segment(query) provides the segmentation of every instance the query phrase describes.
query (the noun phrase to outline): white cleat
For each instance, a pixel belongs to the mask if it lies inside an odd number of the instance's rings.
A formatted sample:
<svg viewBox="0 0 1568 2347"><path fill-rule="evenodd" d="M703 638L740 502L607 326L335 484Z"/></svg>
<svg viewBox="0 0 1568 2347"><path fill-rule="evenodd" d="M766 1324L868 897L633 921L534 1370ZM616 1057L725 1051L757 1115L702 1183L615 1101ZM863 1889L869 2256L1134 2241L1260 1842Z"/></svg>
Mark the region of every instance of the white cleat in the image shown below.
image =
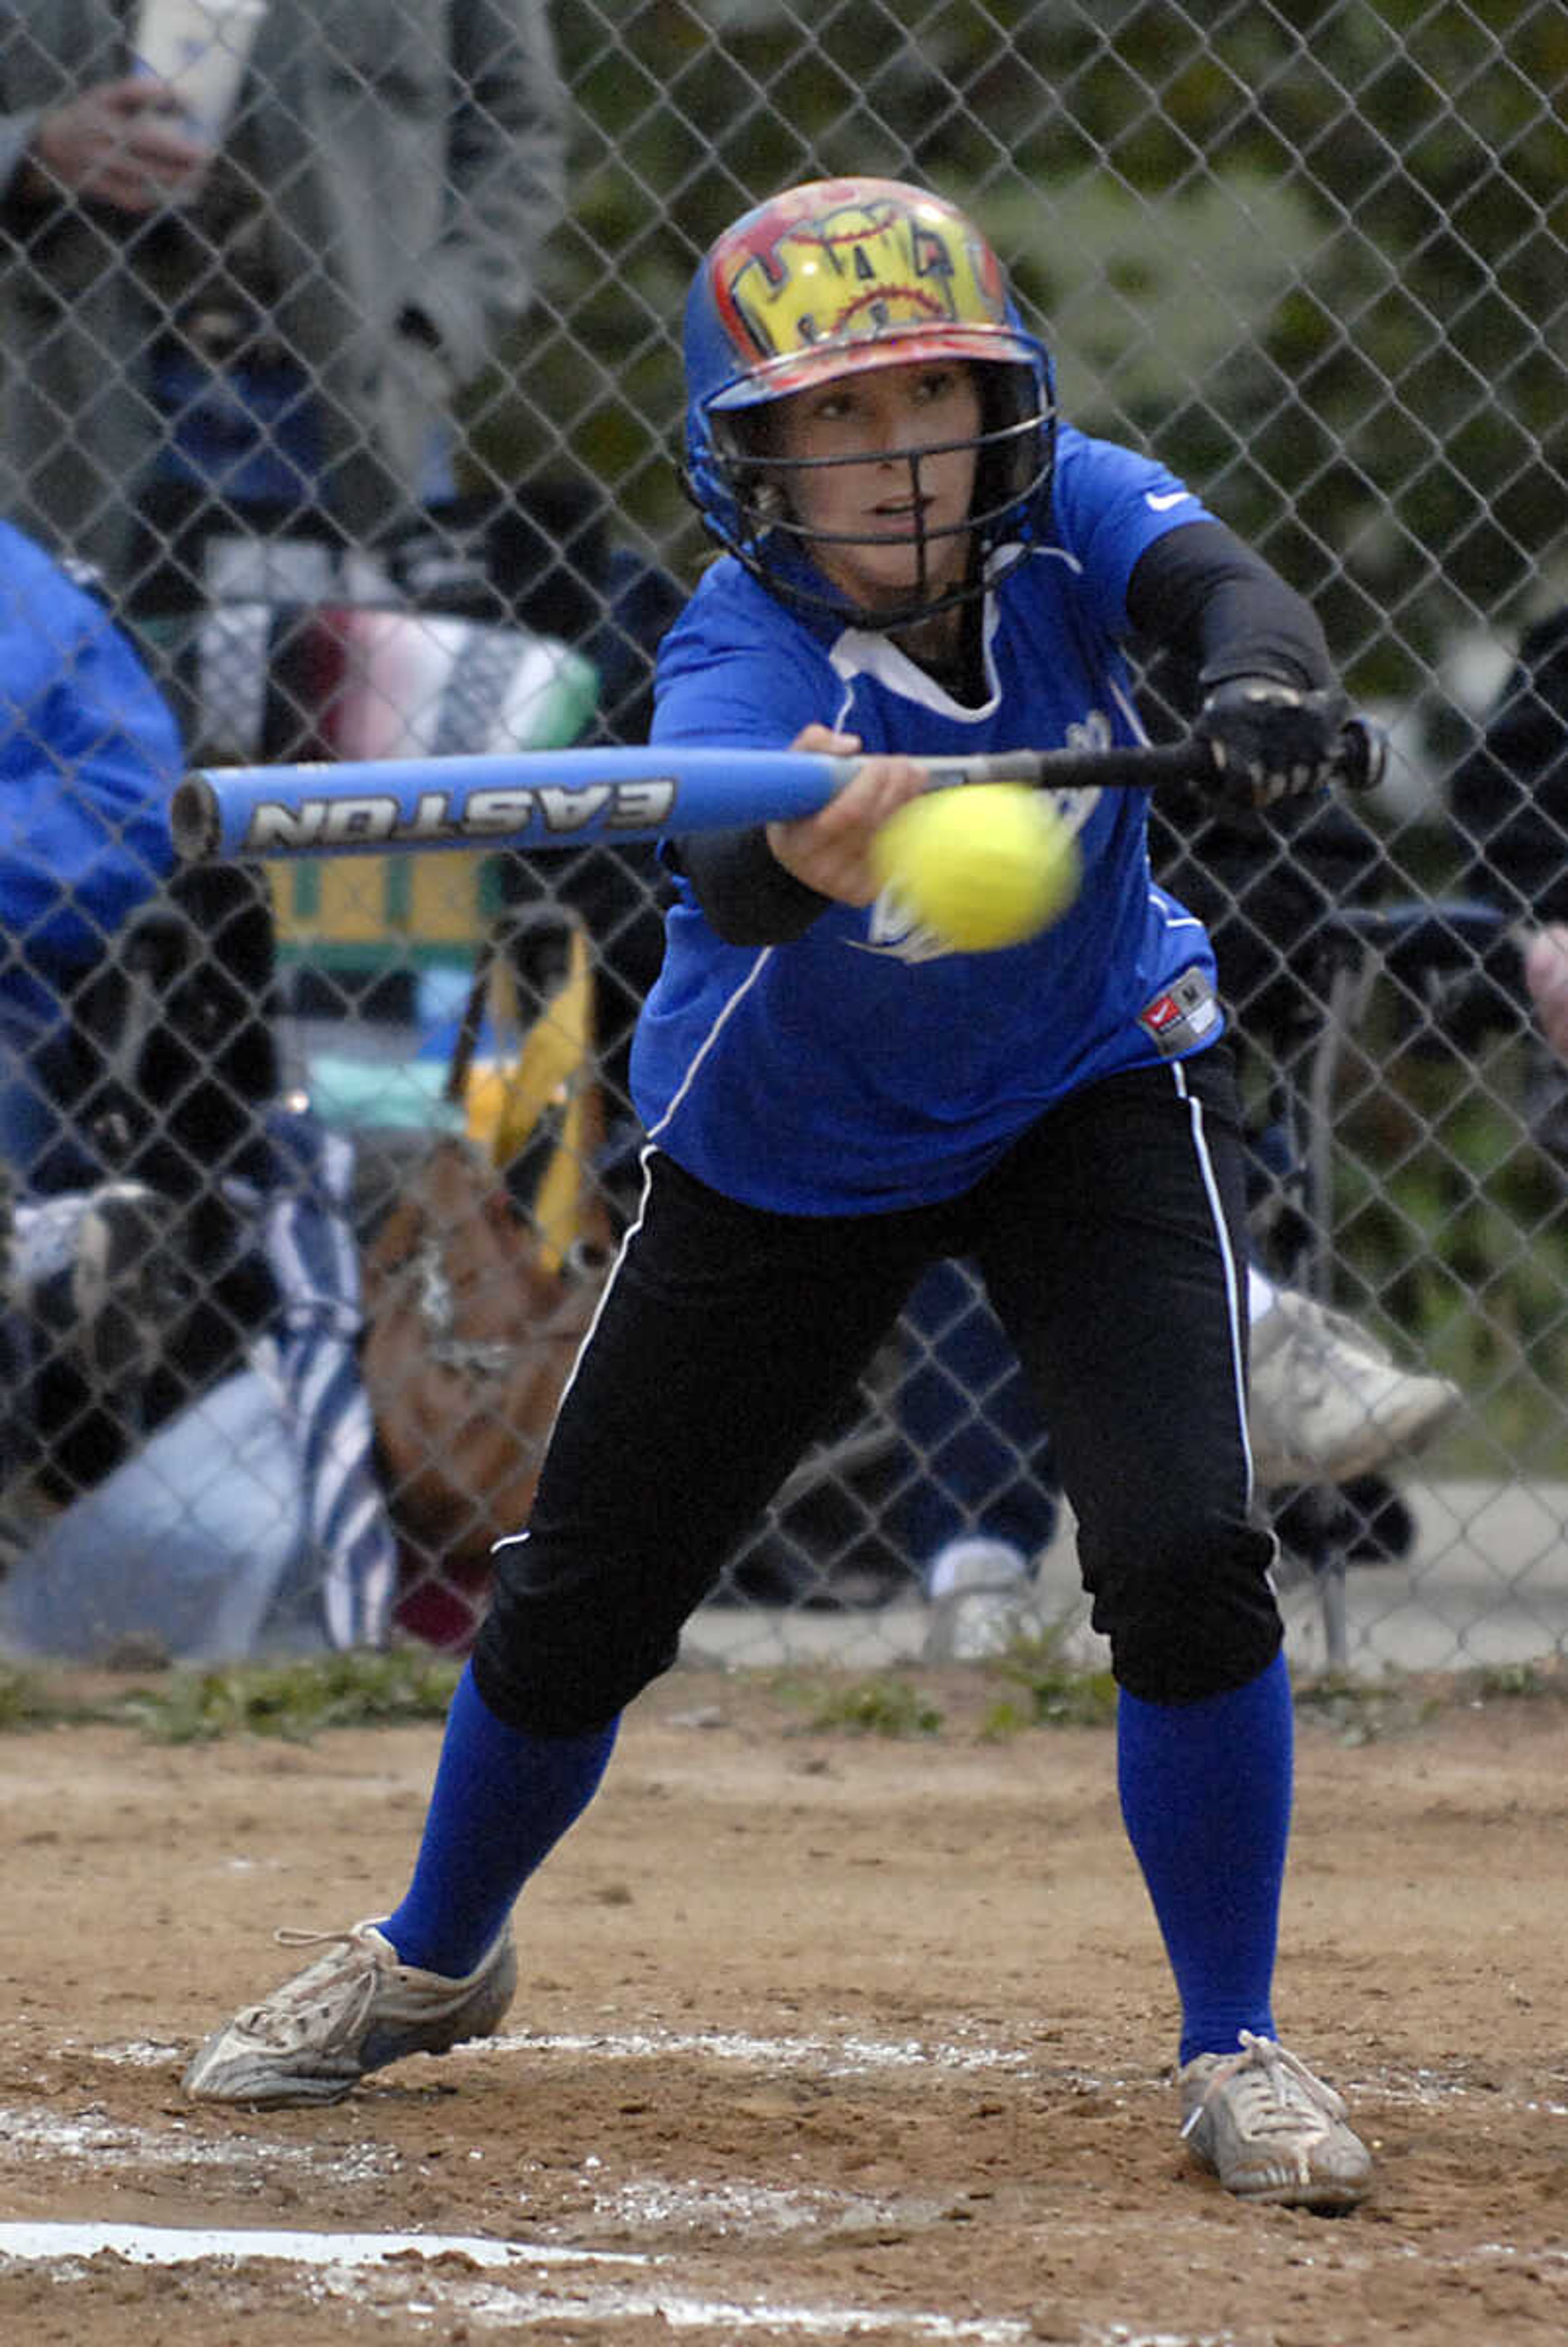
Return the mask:
<svg viewBox="0 0 1568 2347"><path fill-rule="evenodd" d="M463 2041L493 2034L512 2002L516 1983L515 1954L510 1929L504 1929L479 1965L466 1978L452 1979L403 1964L376 1924L365 1921L341 1933L279 1932L282 1944L323 1946L325 1952L299 1974L209 2036L184 2072L184 2090L194 2100L266 2106L332 2103L341 2099L362 2075L414 2053L443 2054Z"/></svg>
<svg viewBox="0 0 1568 2347"><path fill-rule="evenodd" d="M1295 1290L1278 1289L1270 1307L1251 1327L1248 1429L1256 1481L1261 1487L1345 1482L1430 1441L1463 1405L1461 1390L1446 1378L1403 1369L1358 1325Z"/></svg>
<svg viewBox="0 0 1568 2347"><path fill-rule="evenodd" d="M1233 2055L1201 2055L1184 2065L1178 2075L1184 2117L1181 2132L1196 2158L1229 2191L1242 2199L1327 2210L1349 2209L1363 2199L1370 2188L1371 2157L1347 2123L1342 2099L1286 2049L1270 2040L1242 2031L1240 2050Z"/></svg>

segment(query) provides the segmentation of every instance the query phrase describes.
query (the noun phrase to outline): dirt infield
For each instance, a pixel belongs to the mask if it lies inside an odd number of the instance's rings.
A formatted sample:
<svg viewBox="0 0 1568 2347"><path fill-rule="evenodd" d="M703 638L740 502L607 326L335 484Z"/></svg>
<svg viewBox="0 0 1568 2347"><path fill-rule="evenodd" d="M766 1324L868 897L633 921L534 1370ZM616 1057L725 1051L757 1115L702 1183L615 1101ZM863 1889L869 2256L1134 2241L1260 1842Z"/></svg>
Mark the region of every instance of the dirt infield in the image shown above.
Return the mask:
<svg viewBox="0 0 1568 2347"><path fill-rule="evenodd" d="M602 1799L524 1898L514 2033L489 2046L403 2065L331 2110L264 2116L189 2108L177 2091L181 2054L213 2020L291 1968L268 1936L276 1923L331 1926L381 1909L402 1886L437 1742L434 1727L336 1732L306 1747L248 1739L173 1749L115 1727L0 1739L8 1847L0 1938L0 2339L102 2347L145 2336L174 2347L311 2347L321 2340L648 2342L1044 2342L1076 2347L1451 2347L1560 2342L1568 2331L1568 2051L1563 2006L1568 1705L1553 1696L1391 1706L1369 1742L1343 1720L1304 1717L1279 2010L1282 2033L1346 2090L1380 2160L1376 2198L1349 2219L1239 2208L1189 2168L1175 2137L1168 1983L1115 1812L1111 1734L1085 1727L983 1739L983 1673L921 1678L944 1725L914 1741L809 1732L781 1686L683 1668L634 1709Z"/></svg>

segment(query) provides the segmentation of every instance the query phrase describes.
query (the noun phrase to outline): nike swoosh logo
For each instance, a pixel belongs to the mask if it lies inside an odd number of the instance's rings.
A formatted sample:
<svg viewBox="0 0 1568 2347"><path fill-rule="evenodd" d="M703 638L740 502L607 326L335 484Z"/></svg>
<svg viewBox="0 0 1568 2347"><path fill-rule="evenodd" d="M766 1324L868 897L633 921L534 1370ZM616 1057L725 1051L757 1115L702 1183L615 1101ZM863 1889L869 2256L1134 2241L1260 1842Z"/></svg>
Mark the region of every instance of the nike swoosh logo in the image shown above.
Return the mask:
<svg viewBox="0 0 1568 2347"><path fill-rule="evenodd" d="M1189 497L1192 494L1183 489L1169 493L1145 492L1145 502L1150 509L1157 512L1170 509Z"/></svg>

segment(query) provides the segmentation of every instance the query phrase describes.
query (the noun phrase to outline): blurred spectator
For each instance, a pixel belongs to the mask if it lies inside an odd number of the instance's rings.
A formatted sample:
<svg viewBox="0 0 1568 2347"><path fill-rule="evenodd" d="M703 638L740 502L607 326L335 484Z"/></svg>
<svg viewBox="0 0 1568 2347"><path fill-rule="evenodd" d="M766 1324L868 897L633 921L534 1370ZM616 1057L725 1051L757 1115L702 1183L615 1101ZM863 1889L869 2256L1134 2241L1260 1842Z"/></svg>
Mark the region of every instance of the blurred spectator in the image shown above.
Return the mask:
<svg viewBox="0 0 1568 2347"><path fill-rule="evenodd" d="M1560 924L1568 919L1568 604L1529 627L1520 642L1518 657L1475 744L1455 767L1449 786L1449 809L1469 859L1460 885L1475 898L1496 903L1503 917L1502 952L1512 955L1505 930L1517 924ZM1540 1145L1561 1163L1568 1163L1568 1072L1549 1050L1551 1032L1527 1030L1524 1113ZM1505 978L1484 997L1490 1016L1498 1004L1517 1019L1517 987Z"/></svg>
<svg viewBox="0 0 1568 2347"><path fill-rule="evenodd" d="M270 1024L270 917L251 875L233 867L172 876L166 800L183 764L177 725L137 656L95 595L20 530L0 521L0 1159L9 1196L5 1292L27 1337L12 1332L14 1422L26 1422L60 1495L93 1480L123 1454L134 1417L152 1422L226 1365L275 1302L271 1278L245 1243L222 1186L237 1174L255 1178L265 1163L257 1117L276 1086Z"/></svg>
<svg viewBox="0 0 1568 2347"><path fill-rule="evenodd" d="M22 532L0 521L0 1162L5 1173L0 1351L7 1391L0 1429L6 1642L35 1651L95 1655L112 1629L143 1630L193 1651L238 1651L265 1616L277 1635L344 1645L384 1635L393 1550L371 1469L369 1420L356 1382L354 1257L342 1210L350 1151L277 1101L270 907L253 873L229 866L172 873L166 801L183 763L178 728L145 669L97 597Z"/></svg>
<svg viewBox="0 0 1568 2347"><path fill-rule="evenodd" d="M71 1037L74 999L82 984L101 967L107 943L135 907L154 894L172 865L165 805L181 768L181 745L174 721L135 652L95 596L18 529L0 521L0 910L6 947L0 970L0 1155L21 1187L60 1189L94 1179L102 1169L79 1134L70 1131L66 1103L76 1090Z"/></svg>
<svg viewBox="0 0 1568 2347"><path fill-rule="evenodd" d="M99 568L117 600L133 595L158 547L137 542L138 521L156 483L210 491L254 510L319 512L351 546L382 538L422 502L452 490L453 398L479 372L533 298L536 256L562 200L564 97L543 0L360 0L324 6L270 0L219 149L191 135L169 86L135 75L128 10L111 0L46 0L6 15L0 29L0 210L9 247L0 306L6 378L0 505L48 543Z"/></svg>

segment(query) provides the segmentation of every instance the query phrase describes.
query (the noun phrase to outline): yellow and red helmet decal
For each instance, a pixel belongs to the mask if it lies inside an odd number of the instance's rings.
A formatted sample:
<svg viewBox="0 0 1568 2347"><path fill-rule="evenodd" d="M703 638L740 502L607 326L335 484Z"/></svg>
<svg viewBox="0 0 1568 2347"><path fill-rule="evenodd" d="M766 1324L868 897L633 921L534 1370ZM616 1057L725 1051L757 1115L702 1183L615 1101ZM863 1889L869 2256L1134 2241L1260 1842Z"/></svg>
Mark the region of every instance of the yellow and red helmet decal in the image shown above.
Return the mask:
<svg viewBox="0 0 1568 2347"><path fill-rule="evenodd" d="M946 200L901 182L857 178L799 186L753 210L719 239L710 252L708 283L719 324L735 354L736 380L713 403L720 407L781 396L821 376L932 358L976 358L1032 364L1037 354L1021 331L997 258L972 223Z"/></svg>

